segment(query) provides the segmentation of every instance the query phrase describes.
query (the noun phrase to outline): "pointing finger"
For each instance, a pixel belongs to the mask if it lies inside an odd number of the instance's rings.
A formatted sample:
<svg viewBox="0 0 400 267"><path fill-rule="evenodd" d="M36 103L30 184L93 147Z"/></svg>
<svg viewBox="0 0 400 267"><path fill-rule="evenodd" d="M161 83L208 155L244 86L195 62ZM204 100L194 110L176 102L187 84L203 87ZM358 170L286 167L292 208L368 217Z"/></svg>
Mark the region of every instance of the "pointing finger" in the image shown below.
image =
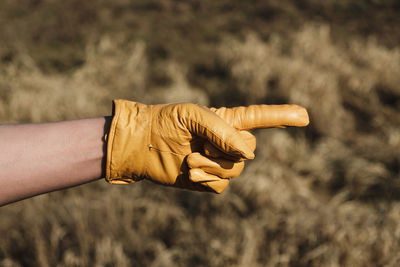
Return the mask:
<svg viewBox="0 0 400 267"><path fill-rule="evenodd" d="M290 105L253 105L246 107L241 107L227 108L223 107L218 109L214 108L209 109L214 112L235 128L241 130L246 130L260 128L280 127L291 126L301 127L309 125L309 117L306 109L297 105Z"/></svg>

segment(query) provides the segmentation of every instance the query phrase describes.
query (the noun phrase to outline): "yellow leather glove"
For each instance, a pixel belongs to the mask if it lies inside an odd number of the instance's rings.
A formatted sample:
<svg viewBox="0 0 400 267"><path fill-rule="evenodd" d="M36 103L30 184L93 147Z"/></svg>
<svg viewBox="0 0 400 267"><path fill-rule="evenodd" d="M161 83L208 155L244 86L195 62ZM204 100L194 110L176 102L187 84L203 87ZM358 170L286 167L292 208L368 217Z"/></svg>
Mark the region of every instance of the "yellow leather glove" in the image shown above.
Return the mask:
<svg viewBox="0 0 400 267"><path fill-rule="evenodd" d="M229 178L238 176L243 168L243 160L254 158L255 138L249 132L237 130L265 127L275 115L269 118L267 122L258 120L265 120L269 116L257 114L263 109L255 111L254 107L247 109L243 108L229 109L210 109L192 104L169 104L148 106L140 103L123 100L114 100L114 115L108 137L106 173L106 180L115 184L123 184L135 182L145 178L154 182L192 190L222 192L229 183ZM292 120L298 120L302 116L289 111ZM251 119L255 123L245 124L245 119ZM285 122L275 126L293 125ZM307 114L305 110L301 108L301 113Z"/></svg>
<svg viewBox="0 0 400 267"><path fill-rule="evenodd" d="M288 126L303 127L309 125L309 118L306 109L297 105L253 105L246 107L227 108L223 107L218 109L214 108L209 108L233 127L241 131L241 136L248 146L254 151L256 147L256 139L248 130L258 128L269 128L273 127L284 128ZM187 159L188 166L190 167L189 176L192 181L200 183L211 188L218 193L223 192L229 184L230 178L234 178L238 177L244 168L244 160L233 157L220 151L210 142L206 141L204 145L204 156L197 152L189 155Z"/></svg>

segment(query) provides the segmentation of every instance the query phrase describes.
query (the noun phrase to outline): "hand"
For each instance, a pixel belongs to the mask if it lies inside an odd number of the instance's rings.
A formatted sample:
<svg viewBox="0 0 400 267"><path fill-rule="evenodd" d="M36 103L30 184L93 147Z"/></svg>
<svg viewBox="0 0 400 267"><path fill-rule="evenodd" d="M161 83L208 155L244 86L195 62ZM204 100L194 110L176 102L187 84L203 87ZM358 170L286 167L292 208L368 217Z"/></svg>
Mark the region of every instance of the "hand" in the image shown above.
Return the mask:
<svg viewBox="0 0 400 267"><path fill-rule="evenodd" d="M114 100L115 112L108 138L106 173L106 178L109 182L119 184L131 183L145 178L154 182L192 190L222 192L227 186L212 186L213 183L225 184L230 181L221 177L232 176L243 169L238 162L254 158L253 149L243 137L246 135L225 122L236 123L236 119L229 117L233 114L240 113L237 108L227 112L209 109L192 104L169 104L149 106L139 103L122 100ZM204 174L216 177L222 180L214 181L204 181ZM189 169L185 161L187 155L189 165L197 164L196 168L190 171L190 180L189 176ZM210 155L206 157L199 154L204 151ZM262 115L256 114L256 118L265 119ZM260 123L254 127L264 127ZM220 157L219 152L223 153L224 157ZM229 173L229 166L232 166L231 173ZM203 160L209 160L208 164ZM206 148L210 146L212 150Z"/></svg>
<svg viewBox="0 0 400 267"><path fill-rule="evenodd" d="M244 130L259 128L265 128L276 127L283 128L290 126L302 127L309 125L309 118L306 110L298 105L253 105L248 107L222 108L209 108L235 129L241 130L241 136L250 149L254 152L256 145L256 138L249 132ZM244 168L244 161L237 158L233 158L217 149L212 143L206 141L204 145L204 156L197 152L189 155L187 161L190 168L189 176L192 181L200 183L211 188L218 193L223 192L229 184L230 178L235 178L239 176Z"/></svg>

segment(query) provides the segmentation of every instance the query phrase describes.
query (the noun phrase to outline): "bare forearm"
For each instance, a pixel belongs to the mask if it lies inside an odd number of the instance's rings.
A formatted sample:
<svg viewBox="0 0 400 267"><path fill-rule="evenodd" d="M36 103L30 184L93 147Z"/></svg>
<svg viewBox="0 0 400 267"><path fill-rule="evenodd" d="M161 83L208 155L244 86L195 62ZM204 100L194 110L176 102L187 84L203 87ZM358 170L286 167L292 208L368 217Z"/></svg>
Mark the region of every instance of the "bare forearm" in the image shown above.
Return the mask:
<svg viewBox="0 0 400 267"><path fill-rule="evenodd" d="M110 123L111 117L102 117L97 118L51 123L16 125L0 125L0 206L18 200L40 194L89 182L98 179L103 176L105 152L104 134Z"/></svg>

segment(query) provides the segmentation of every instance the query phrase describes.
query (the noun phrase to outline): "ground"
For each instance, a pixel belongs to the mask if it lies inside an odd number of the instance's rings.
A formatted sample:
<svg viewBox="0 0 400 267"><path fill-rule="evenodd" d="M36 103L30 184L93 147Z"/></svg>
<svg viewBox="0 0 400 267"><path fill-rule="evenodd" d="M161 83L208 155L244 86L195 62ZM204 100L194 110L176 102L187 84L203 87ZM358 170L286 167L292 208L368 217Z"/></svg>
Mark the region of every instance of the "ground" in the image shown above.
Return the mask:
<svg viewBox="0 0 400 267"><path fill-rule="evenodd" d="M111 113L111 100L119 97L149 103L184 101L219 107L263 103L270 104L293 103L303 105L309 110L311 123L308 128L258 130L256 159L248 163L244 172L222 195L182 191L143 182L128 186L112 186L102 181L41 196L0 208L0 266L228 266L398 266L400 259L400 156L398 152L400 147L400 3L394 0L265 1L170 1L137 0L95 1L3 0L0 5L0 118L2 123L44 122L107 115Z"/></svg>

